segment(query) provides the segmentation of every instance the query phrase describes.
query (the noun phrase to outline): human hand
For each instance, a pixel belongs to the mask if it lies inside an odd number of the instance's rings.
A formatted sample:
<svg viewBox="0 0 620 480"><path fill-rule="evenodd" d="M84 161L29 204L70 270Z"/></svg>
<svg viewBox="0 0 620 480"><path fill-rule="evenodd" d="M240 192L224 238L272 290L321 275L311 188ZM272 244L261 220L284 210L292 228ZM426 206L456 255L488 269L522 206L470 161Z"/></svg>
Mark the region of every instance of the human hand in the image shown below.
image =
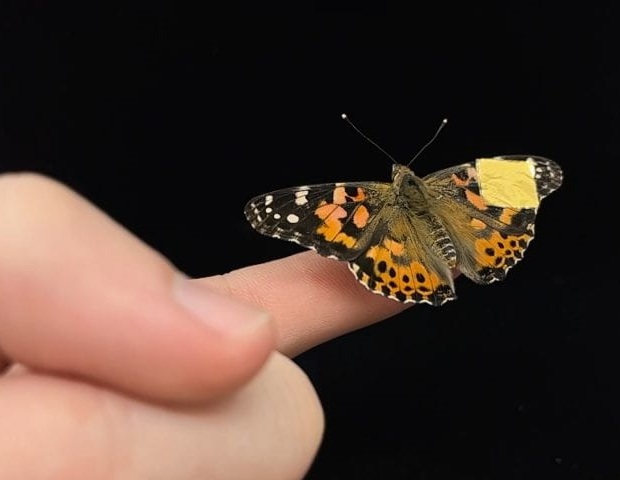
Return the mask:
<svg viewBox="0 0 620 480"><path fill-rule="evenodd" d="M185 279L170 263L71 190L50 179L32 174L0 176L0 372L0 464L3 479L151 479L270 480L302 478L315 456L323 431L322 409L307 376L288 358L331 338L395 314L404 308L401 304L373 294L358 285L343 264L308 252L218 276L196 280Z"/></svg>

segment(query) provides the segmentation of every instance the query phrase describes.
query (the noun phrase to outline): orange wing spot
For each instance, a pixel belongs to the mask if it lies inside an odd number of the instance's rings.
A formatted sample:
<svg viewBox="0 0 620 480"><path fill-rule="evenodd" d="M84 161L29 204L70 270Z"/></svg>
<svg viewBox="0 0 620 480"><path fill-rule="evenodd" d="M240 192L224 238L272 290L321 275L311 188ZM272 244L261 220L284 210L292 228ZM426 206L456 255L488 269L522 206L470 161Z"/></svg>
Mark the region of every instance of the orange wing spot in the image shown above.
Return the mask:
<svg viewBox="0 0 620 480"><path fill-rule="evenodd" d="M384 248L375 245L375 246L370 247L366 253L366 257L371 259L376 262L381 250L385 250Z"/></svg>
<svg viewBox="0 0 620 480"><path fill-rule="evenodd" d="M451 178L455 185L461 187L465 187L467 186L469 182L469 178L465 179L462 179L457 176L458 175L452 174Z"/></svg>
<svg viewBox="0 0 620 480"><path fill-rule="evenodd" d="M346 216L346 212L343 208L333 204L329 204L324 201L323 200L313 213L322 220L326 220L330 216L334 215L338 218L342 218Z"/></svg>
<svg viewBox="0 0 620 480"><path fill-rule="evenodd" d="M499 218L500 221L506 224L510 225L512 222L512 218L516 213L517 215L518 211L513 209L508 208L504 208Z"/></svg>
<svg viewBox="0 0 620 480"><path fill-rule="evenodd" d="M340 221L348 215L345 209L339 206L332 204L322 203L315 211L315 215L319 217L323 222L316 230L317 234L322 235L327 241L345 244L346 247L351 248L355 245L356 239L342 232L343 223Z"/></svg>
<svg viewBox="0 0 620 480"><path fill-rule="evenodd" d="M358 228L362 228L366 226L368 222L370 216L368 210L364 205L360 205L355 211L353 217L353 221L354 225Z"/></svg>
<svg viewBox="0 0 620 480"><path fill-rule="evenodd" d="M334 237L332 241L336 243L341 243L347 247L348 248L353 248L355 245L357 241L355 238L341 232Z"/></svg>
<svg viewBox="0 0 620 480"><path fill-rule="evenodd" d="M345 188L341 186L334 189L333 195L333 199L334 203L340 205L346 203L347 199L346 198L347 196Z"/></svg>
<svg viewBox="0 0 620 480"><path fill-rule="evenodd" d="M357 193L355 196L351 197L354 201L359 202L365 199L366 197L366 196L363 190L359 187L357 187Z"/></svg>
<svg viewBox="0 0 620 480"><path fill-rule="evenodd" d="M476 168L468 167L466 171L467 173L467 178L463 179L459 178L456 174L452 174L451 178L455 185L461 187L468 187L472 180L477 181L477 173L475 169Z"/></svg>
<svg viewBox="0 0 620 480"><path fill-rule="evenodd" d="M470 226L475 230L482 230L482 229L486 228L486 224L483 222L475 218L473 218L470 223Z"/></svg>
<svg viewBox="0 0 620 480"><path fill-rule="evenodd" d="M355 202L359 202L365 199L366 197L363 190L359 187L356 188L356 194L354 195L348 194L344 186L341 186L334 189L333 198L333 203L340 205L351 201Z"/></svg>
<svg viewBox="0 0 620 480"><path fill-rule="evenodd" d="M487 209L487 206L481 196L476 194L470 190L465 190L467 200L471 203L477 208L481 210L483 210Z"/></svg>
<svg viewBox="0 0 620 480"><path fill-rule="evenodd" d="M405 248L404 244L390 239L386 238L383 243L384 247L394 256L402 256L405 252Z"/></svg>

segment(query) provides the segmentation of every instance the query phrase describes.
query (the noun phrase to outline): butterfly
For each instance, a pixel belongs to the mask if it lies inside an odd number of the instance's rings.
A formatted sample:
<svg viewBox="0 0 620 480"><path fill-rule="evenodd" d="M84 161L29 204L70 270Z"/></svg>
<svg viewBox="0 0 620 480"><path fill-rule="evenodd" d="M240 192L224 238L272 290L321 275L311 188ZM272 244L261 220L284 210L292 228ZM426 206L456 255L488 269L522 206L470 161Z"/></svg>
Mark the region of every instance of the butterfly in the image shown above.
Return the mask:
<svg viewBox="0 0 620 480"><path fill-rule="evenodd" d="M553 160L533 155L506 155L476 160L419 177L407 166L394 163L391 182L356 182L330 183L281 189L255 197L246 204L244 213L251 226L261 234L298 243L330 258L346 261L356 278L371 291L397 301L408 303L423 303L438 306L456 298L453 273L457 270L476 283L487 284L504 279L511 268L523 258L524 253L534 236L534 221L541 200L561 186L563 176L561 168Z"/></svg>

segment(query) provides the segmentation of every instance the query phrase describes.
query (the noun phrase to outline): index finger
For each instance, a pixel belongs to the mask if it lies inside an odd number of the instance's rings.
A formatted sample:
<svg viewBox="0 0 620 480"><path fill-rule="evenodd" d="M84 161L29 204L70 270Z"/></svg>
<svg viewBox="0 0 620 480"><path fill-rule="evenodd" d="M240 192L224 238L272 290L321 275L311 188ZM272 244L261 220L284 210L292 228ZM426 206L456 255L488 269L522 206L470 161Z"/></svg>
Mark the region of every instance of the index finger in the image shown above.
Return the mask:
<svg viewBox="0 0 620 480"><path fill-rule="evenodd" d="M348 269L346 263L322 257L314 252L309 251L265 263L244 268L222 275L198 279L194 281L228 292L238 298L259 306L273 315L278 331L278 350L291 357L330 339L390 317L404 310L409 306L370 292L359 283Z"/></svg>

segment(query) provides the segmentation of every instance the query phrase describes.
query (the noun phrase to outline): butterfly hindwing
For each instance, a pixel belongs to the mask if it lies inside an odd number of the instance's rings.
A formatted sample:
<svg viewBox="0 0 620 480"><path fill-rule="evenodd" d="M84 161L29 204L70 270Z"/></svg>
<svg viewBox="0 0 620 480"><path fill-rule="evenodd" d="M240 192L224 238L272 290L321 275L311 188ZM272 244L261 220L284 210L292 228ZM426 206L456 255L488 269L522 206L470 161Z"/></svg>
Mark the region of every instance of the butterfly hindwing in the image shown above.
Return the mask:
<svg viewBox="0 0 620 480"><path fill-rule="evenodd" d="M433 305L439 305L456 298L451 270L447 264L432 253L432 246L423 240L430 237L429 224L425 220L407 217L398 211L398 207L387 207L395 210L385 214L386 221L378 226L374 231L369 246L356 259L350 262L350 268L361 283L374 292L405 303L427 303Z"/></svg>

